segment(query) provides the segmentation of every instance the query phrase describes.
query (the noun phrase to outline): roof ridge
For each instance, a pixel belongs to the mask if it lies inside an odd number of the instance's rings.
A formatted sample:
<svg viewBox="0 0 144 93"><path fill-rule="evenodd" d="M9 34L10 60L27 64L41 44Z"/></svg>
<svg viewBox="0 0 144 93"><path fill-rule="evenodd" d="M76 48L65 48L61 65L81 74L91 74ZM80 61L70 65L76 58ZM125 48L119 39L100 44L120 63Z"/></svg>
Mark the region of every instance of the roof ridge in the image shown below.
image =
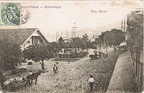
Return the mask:
<svg viewBox="0 0 144 93"><path fill-rule="evenodd" d="M5 29L39 29L37 28L3 28L1 29L0 27L0 30Z"/></svg>

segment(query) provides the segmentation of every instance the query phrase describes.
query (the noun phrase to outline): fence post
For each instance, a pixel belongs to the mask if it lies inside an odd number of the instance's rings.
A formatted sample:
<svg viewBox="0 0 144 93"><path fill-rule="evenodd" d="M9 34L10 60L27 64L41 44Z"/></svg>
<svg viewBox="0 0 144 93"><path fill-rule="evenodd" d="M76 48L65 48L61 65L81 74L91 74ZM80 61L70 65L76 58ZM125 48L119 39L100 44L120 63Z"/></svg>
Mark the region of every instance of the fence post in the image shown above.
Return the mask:
<svg viewBox="0 0 144 93"><path fill-rule="evenodd" d="M143 89L143 64L141 62L141 90L140 90L142 93Z"/></svg>

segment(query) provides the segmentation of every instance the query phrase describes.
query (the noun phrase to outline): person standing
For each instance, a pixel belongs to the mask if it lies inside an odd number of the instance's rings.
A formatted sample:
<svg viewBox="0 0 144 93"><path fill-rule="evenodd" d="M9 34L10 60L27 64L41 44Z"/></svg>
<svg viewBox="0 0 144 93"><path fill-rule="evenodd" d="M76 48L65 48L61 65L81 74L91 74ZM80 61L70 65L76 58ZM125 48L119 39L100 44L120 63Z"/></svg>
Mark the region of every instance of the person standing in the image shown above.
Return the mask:
<svg viewBox="0 0 144 93"><path fill-rule="evenodd" d="M54 75L57 73L57 67L55 63L53 67Z"/></svg>
<svg viewBox="0 0 144 93"><path fill-rule="evenodd" d="M59 65L57 61L56 64L57 69L56 73L58 73L59 67Z"/></svg>
<svg viewBox="0 0 144 93"><path fill-rule="evenodd" d="M30 69L28 77L30 78L31 76L32 78L31 74L32 76L32 71ZM29 79L28 82L30 84L32 84L32 80Z"/></svg>
<svg viewBox="0 0 144 93"><path fill-rule="evenodd" d="M30 75L32 75L32 71L30 69L29 74Z"/></svg>
<svg viewBox="0 0 144 93"><path fill-rule="evenodd" d="M114 51L116 51L116 47L114 45Z"/></svg>
<svg viewBox="0 0 144 93"><path fill-rule="evenodd" d="M90 87L90 92L94 91L93 90L93 85L95 81L92 74L91 76L90 74L90 78L88 80Z"/></svg>

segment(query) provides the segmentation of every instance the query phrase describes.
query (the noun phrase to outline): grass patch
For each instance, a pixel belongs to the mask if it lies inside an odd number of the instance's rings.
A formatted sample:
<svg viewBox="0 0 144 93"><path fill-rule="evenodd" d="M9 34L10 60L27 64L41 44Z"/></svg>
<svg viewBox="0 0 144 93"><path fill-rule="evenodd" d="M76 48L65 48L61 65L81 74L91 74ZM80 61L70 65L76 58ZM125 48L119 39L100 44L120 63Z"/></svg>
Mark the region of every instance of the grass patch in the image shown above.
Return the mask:
<svg viewBox="0 0 144 93"><path fill-rule="evenodd" d="M82 58L56 58L51 61L63 61L70 62L74 62L81 59Z"/></svg>

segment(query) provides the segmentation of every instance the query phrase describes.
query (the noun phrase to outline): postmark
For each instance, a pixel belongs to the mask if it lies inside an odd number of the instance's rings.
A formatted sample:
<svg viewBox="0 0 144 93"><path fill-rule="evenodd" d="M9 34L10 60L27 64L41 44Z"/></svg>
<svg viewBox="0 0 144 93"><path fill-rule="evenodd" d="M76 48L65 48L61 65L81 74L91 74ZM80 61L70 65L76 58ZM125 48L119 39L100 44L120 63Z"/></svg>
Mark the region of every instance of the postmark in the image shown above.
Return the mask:
<svg viewBox="0 0 144 93"><path fill-rule="evenodd" d="M20 3L1 3L2 8L1 9L1 21L2 25L21 25L26 23L30 18L30 12L26 11L28 10L22 9L22 8Z"/></svg>
<svg viewBox="0 0 144 93"><path fill-rule="evenodd" d="M28 10L21 8L20 17L20 25L27 23L31 16L31 14Z"/></svg>

